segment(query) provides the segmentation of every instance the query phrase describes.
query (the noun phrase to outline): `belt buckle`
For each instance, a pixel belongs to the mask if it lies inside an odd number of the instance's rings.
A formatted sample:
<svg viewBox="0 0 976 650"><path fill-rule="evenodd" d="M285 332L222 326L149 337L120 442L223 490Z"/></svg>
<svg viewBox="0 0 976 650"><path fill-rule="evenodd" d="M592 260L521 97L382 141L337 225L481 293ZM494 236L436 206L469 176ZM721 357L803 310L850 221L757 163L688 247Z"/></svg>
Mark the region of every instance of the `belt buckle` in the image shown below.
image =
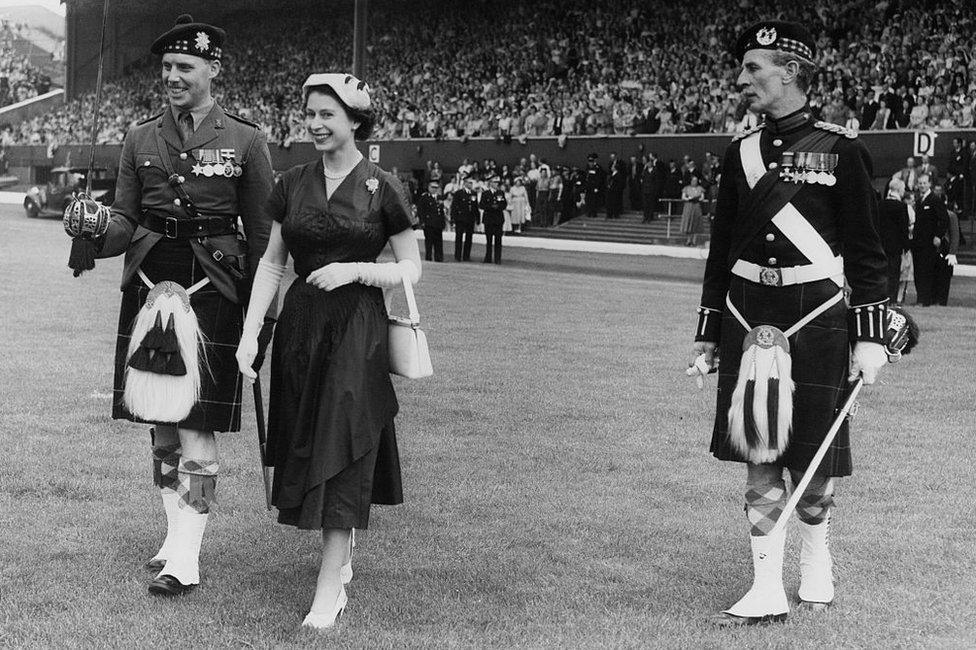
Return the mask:
<svg viewBox="0 0 976 650"><path fill-rule="evenodd" d="M760 284L767 286L782 286L783 282L782 273L781 269L777 268L764 267L760 267L759 278Z"/></svg>
<svg viewBox="0 0 976 650"><path fill-rule="evenodd" d="M172 239L176 239L178 235L178 222L177 218L168 215L164 220L164 234L166 238Z"/></svg>

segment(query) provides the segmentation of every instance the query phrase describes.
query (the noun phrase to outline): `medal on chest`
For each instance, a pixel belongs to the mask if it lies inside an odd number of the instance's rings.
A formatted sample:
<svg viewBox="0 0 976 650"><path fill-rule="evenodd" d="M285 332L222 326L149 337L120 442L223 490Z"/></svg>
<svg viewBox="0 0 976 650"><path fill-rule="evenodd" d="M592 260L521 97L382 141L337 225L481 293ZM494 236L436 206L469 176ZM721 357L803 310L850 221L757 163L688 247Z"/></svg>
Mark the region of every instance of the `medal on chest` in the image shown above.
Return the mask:
<svg viewBox="0 0 976 650"><path fill-rule="evenodd" d="M779 166L781 179L788 182L798 183L815 184L831 187L835 185L837 180L834 174L839 158L838 154L822 152L788 152L783 152Z"/></svg>
<svg viewBox="0 0 976 650"><path fill-rule="evenodd" d="M212 149L195 149L194 156L197 162L193 166L191 171L195 176L232 178L241 176L243 172L242 166L236 161L237 155L234 148Z"/></svg>

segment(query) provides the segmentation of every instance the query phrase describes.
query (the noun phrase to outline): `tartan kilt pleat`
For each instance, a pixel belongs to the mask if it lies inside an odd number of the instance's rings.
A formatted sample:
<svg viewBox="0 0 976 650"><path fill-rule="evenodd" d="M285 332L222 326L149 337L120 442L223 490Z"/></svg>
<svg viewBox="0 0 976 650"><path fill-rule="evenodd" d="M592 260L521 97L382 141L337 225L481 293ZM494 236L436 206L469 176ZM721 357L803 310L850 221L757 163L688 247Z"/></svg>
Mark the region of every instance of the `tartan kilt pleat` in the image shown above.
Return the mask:
<svg viewBox="0 0 976 650"><path fill-rule="evenodd" d="M796 386L793 402L793 426L789 444L778 463L801 472L806 470L842 405L848 386L850 344L848 335L846 302L841 300L789 338L793 380ZM733 277L728 294L732 302L751 326L771 325L785 331L838 292L838 286L829 280L786 287L768 287ZM710 450L720 460L747 462L731 446L728 439L728 413L737 381L746 329L726 308L723 313L721 334L717 408ZM829 476L849 476L852 472L849 426L845 420L817 472Z"/></svg>
<svg viewBox="0 0 976 650"><path fill-rule="evenodd" d="M195 313L204 339L201 357L201 396L185 419L176 424L182 428L209 431L240 431L242 383L235 356L242 329L242 308L225 297L211 285L207 285L190 295L191 306ZM122 292L114 367L113 419L125 419L135 422L147 422L129 413L122 401L125 382L125 373L130 336L135 320L149 292L149 288L137 277ZM145 259L141 268L152 281L172 280L187 288L205 276L186 242L161 241Z"/></svg>

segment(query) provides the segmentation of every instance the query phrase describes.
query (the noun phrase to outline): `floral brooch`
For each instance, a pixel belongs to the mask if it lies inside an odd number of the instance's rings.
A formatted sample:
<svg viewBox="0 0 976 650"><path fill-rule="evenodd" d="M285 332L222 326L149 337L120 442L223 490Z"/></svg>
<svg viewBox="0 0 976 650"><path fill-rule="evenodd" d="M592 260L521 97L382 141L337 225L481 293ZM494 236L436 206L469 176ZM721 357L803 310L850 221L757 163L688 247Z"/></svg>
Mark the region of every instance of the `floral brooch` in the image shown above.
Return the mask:
<svg viewBox="0 0 976 650"><path fill-rule="evenodd" d="M366 180L366 187L370 194L373 194L378 190L379 182L377 178L373 177Z"/></svg>

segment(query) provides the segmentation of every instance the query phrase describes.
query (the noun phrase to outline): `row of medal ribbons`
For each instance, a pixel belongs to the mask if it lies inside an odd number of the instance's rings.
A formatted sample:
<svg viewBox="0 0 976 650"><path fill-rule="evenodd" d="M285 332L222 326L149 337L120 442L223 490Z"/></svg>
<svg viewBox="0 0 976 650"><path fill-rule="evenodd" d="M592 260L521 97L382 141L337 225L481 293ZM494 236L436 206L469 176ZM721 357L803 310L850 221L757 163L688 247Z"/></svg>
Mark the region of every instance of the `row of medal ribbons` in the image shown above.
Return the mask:
<svg viewBox="0 0 976 650"><path fill-rule="evenodd" d="M789 182L800 183L820 184L830 187L837 183L834 173L839 158L838 154L822 152L784 152L779 166L780 172L780 178Z"/></svg>

